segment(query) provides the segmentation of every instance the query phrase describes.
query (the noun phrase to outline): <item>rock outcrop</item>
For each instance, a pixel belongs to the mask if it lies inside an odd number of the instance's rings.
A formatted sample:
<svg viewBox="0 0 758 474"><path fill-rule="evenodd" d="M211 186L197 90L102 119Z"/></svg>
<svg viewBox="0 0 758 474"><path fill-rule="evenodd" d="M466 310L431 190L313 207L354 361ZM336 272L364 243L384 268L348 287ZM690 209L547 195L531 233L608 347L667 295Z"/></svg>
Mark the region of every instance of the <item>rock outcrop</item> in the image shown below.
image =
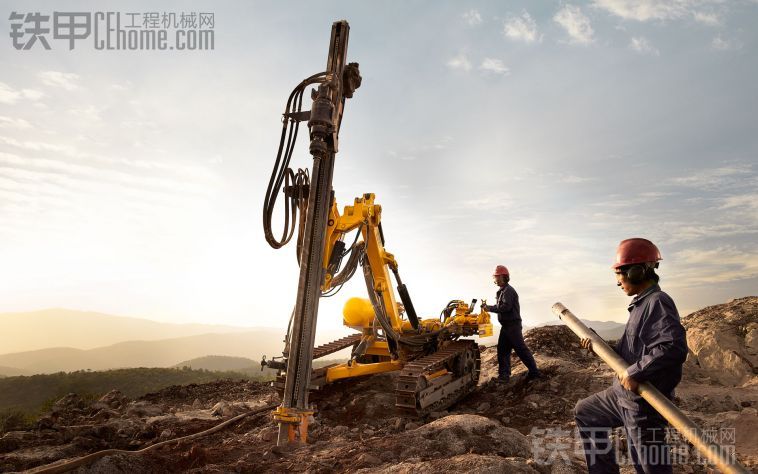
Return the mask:
<svg viewBox="0 0 758 474"><path fill-rule="evenodd" d="M758 297L747 297L733 300L725 304L707 307L684 317L682 322L687 330L688 345L690 349L689 362L698 366L712 379L728 386L739 386L753 381L758 373Z"/></svg>

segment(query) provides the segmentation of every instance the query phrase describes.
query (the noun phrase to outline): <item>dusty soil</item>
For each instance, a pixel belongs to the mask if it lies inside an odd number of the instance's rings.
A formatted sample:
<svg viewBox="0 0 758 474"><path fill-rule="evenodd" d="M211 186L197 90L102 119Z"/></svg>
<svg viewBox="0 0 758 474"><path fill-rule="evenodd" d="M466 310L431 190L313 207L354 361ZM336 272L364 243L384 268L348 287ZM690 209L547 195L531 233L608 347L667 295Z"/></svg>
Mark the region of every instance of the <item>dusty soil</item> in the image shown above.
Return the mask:
<svg viewBox="0 0 758 474"><path fill-rule="evenodd" d="M494 347L483 350L481 382L474 393L448 410L420 419L399 416L394 408L395 375L377 376L335 386L314 395L316 409L307 444L286 448L275 447L276 431L268 411L248 417L227 428L203 438L171 444L144 454L107 456L76 471L81 472L381 472L404 473L452 471L463 472L565 473L586 472L583 457L576 450L572 409L578 400L610 385L614 374L597 358L582 351L575 336L563 325L531 329L525 336L546 378L527 383L523 366L514 356L514 376L508 385L494 382L497 371ZM210 428L224 420L258 407L278 403L278 397L271 386L249 381L221 381L202 385L176 386L131 401L115 391L88 405L73 393L59 401L32 431L6 433L0 440L0 471L17 471L110 448L133 450ZM720 435L735 427L737 457L754 472L758 472L758 380L749 364L731 364L728 380L714 375L714 368L698 360L693 350L675 402L700 425ZM708 357L719 350L742 352L744 358L752 355L752 325L758 321L757 298L743 298L684 318L689 333L701 335L716 325L722 332L731 330L742 339L727 338L722 346L709 345ZM681 441L678 445L689 458L674 468L679 473L716 472L703 465ZM731 325L725 325L722 310L739 315ZM617 434L617 442L624 446L623 435ZM628 465L621 472L634 472Z"/></svg>

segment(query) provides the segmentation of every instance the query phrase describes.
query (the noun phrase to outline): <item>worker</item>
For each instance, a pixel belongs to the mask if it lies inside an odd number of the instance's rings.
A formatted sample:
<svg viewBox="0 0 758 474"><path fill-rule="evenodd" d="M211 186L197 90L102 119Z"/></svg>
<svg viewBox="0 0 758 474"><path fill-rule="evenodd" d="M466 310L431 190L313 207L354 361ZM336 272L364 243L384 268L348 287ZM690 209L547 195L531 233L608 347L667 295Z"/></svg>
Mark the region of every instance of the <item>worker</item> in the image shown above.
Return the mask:
<svg viewBox="0 0 758 474"><path fill-rule="evenodd" d="M625 372L606 390L579 401L574 410L577 427L582 440L589 473L619 473L619 467L609 439L611 429L623 426L627 436L630 459L637 473L672 473L669 449L665 441L666 421L638 393L639 383L646 382L654 386L669 399L673 398L674 390L682 377L682 367L687 355L686 335L673 299L658 286L659 277L656 273L661 257L659 250L651 241L639 237L622 241L618 246L613 267L618 285L626 295L634 297L628 307L629 316L624 333L614 349L629 365ZM581 339L581 346L592 352L591 339Z"/></svg>
<svg viewBox="0 0 758 474"><path fill-rule="evenodd" d="M514 288L509 285L510 277L508 269L503 265L497 265L493 275L494 283L500 288L497 292L497 303L493 305L482 304L486 310L498 314L498 320L502 326L498 340L497 350L498 368L498 382L509 383L511 372L510 357L513 349L528 369L527 380L540 378L541 374L536 365L533 355L524 342L522 331L522 324L518 294Z"/></svg>

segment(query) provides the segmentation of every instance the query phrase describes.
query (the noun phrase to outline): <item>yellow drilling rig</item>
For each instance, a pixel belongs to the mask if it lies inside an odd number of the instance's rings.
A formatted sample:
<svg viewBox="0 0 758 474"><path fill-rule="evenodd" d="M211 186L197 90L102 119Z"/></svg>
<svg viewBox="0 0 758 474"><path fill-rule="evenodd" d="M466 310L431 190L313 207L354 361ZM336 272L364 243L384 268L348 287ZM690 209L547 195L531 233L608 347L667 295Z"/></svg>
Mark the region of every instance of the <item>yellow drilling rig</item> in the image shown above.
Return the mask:
<svg viewBox="0 0 758 474"><path fill-rule="evenodd" d="M336 381L400 370L395 388L397 409L409 414L422 416L432 411L445 409L472 391L477 385L480 368L480 353L477 341L463 337L492 335L490 316L484 308L474 313L476 301L451 300L436 318L420 319L417 315L406 285L402 282L395 257L386 250L381 222L383 210L370 192L358 198L340 213L332 188L332 178L345 102L361 84L359 64L346 62L349 27L345 20L333 23L326 71L308 77L295 87L287 101L278 153L264 201L263 217L265 238L274 249L284 246L298 229L296 252L300 269L298 291L288 330L282 357L262 361L262 365L278 369L280 375L275 383L282 396L282 402L273 415L279 426L278 445L307 440L308 418L313 412L308 400L309 392ZM350 298L343 309L343 322L357 333L314 348L315 331L320 297L334 295L355 273L360 264L368 292L368 298ZM295 173L289 166L301 121L307 123L313 160L311 171L300 169ZM352 347L349 362L312 370L312 360ZM272 217L279 194L285 200L284 229L279 239L272 233ZM311 91L312 106L309 111L302 111L303 95L308 86L315 86ZM395 280L399 303L391 281Z"/></svg>

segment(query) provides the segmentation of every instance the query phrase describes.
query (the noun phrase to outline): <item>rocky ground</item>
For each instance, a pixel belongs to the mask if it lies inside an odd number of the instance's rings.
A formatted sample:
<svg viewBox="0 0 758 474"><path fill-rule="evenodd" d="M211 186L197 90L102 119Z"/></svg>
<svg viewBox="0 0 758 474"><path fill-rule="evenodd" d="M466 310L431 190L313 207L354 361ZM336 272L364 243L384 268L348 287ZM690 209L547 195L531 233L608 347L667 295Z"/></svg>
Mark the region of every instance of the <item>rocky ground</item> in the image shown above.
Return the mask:
<svg viewBox="0 0 758 474"><path fill-rule="evenodd" d="M460 472L566 473L585 472L584 460L575 448L572 410L576 401L610 385L613 375L601 361L580 349L577 338L563 325L531 329L525 337L546 377L533 383L524 380L524 366L516 362L514 377L509 385L495 384L496 364L494 347L483 350L482 373L477 391L450 409L422 419L401 417L394 411L394 375L378 376L332 387L314 396L317 409L310 431L308 444L287 449L275 448L276 431L268 410L248 417L207 437L167 445L144 454L107 456L77 470L81 472L382 472L395 473L455 471ZM110 448L137 450L159 442L202 431L236 415L278 401L275 391L265 384L246 381L223 381L200 385L176 386L131 401L114 391L93 403L85 403L74 393L59 400L33 430L6 433L0 440L0 471L17 471ZM758 297L748 297L698 311L685 319L691 351L675 401L690 417L729 445L731 432L738 457L754 472L758 472L758 378L755 373L758 353ZM674 472L691 473L716 472L702 465L684 443L676 443L684 459ZM617 437L620 447L626 443L620 433ZM628 465L621 472L634 472Z"/></svg>

